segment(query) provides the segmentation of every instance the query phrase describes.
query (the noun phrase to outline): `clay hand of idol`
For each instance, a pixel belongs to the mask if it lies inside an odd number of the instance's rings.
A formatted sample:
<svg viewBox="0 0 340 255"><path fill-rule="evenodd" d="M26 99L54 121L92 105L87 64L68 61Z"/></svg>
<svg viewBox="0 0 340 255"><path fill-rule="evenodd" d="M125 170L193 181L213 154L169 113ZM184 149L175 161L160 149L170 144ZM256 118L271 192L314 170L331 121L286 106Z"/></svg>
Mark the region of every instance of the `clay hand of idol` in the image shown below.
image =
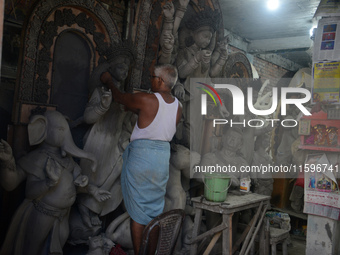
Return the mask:
<svg viewBox="0 0 340 255"><path fill-rule="evenodd" d="M179 3L182 8L187 8L187 6L190 0L179 0Z"/></svg>
<svg viewBox="0 0 340 255"><path fill-rule="evenodd" d="M175 11L175 10L174 6L172 2L168 1L163 7L163 13L166 19L172 19L174 15Z"/></svg>
<svg viewBox="0 0 340 255"><path fill-rule="evenodd" d="M168 51L172 51L172 50L174 46L174 36L169 32L164 32L166 33L162 34L161 39L161 47L166 50Z"/></svg>
<svg viewBox="0 0 340 255"><path fill-rule="evenodd" d="M109 108L112 101L112 95L111 90L108 90L103 87L100 89L102 90L101 99L101 104L102 108L107 109Z"/></svg>
<svg viewBox="0 0 340 255"><path fill-rule="evenodd" d="M179 84L176 84L173 89L173 94L174 92L175 97L181 101L183 101L184 100L185 92L183 85Z"/></svg>
<svg viewBox="0 0 340 255"><path fill-rule="evenodd" d="M209 63L211 58L212 52L213 51L207 50L202 50L202 59L204 63Z"/></svg>
<svg viewBox="0 0 340 255"><path fill-rule="evenodd" d="M223 105L219 105L219 111L222 117L226 117L225 118L229 116L230 114L228 110L226 108L224 104Z"/></svg>
<svg viewBox="0 0 340 255"><path fill-rule="evenodd" d="M102 202L107 200L111 198L111 194L110 192L106 190L100 189L97 188L92 194L95 199L99 202Z"/></svg>
<svg viewBox="0 0 340 255"><path fill-rule="evenodd" d="M74 184L75 186L84 187L88 185L88 177L85 175L79 175L74 182Z"/></svg>

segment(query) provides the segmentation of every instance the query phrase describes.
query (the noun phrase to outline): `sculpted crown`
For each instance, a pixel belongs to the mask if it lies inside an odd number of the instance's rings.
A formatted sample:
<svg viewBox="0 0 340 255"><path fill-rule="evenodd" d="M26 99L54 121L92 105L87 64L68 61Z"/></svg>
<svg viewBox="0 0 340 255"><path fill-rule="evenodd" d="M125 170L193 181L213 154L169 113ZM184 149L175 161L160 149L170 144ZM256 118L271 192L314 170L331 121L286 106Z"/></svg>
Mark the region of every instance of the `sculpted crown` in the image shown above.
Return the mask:
<svg viewBox="0 0 340 255"><path fill-rule="evenodd" d="M207 26L211 27L214 31L216 31L218 27L220 20L220 16L217 10L205 9L189 19L186 23L187 28L194 31L202 27Z"/></svg>
<svg viewBox="0 0 340 255"><path fill-rule="evenodd" d="M109 61L115 59L115 57L120 56L125 56L131 60L132 61L136 60L135 59L135 54L132 42L130 41L120 41L117 43L118 42L113 42L110 47L109 47L105 53L106 59Z"/></svg>

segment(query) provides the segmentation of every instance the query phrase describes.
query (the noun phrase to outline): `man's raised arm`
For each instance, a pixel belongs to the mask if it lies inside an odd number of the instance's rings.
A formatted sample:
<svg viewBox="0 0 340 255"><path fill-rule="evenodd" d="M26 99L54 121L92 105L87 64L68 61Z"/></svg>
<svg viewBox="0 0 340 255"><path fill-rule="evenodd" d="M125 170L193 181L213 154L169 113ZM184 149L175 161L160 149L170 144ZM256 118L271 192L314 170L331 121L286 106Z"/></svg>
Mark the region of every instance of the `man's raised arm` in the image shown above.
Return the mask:
<svg viewBox="0 0 340 255"><path fill-rule="evenodd" d="M128 109L137 113L143 107L145 100L145 99L149 94L141 92L141 93L134 94L130 93L122 93L115 85L109 72L104 72L101 76L101 82L104 84L111 90L113 99L117 102L126 106Z"/></svg>

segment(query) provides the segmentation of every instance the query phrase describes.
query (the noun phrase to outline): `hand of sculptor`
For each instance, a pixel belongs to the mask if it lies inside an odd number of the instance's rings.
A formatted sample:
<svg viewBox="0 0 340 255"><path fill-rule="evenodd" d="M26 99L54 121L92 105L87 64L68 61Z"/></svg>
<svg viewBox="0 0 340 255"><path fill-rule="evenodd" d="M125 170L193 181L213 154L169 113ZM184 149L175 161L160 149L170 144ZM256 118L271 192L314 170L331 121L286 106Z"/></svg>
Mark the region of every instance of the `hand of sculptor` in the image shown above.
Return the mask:
<svg viewBox="0 0 340 255"><path fill-rule="evenodd" d="M109 72L106 72L102 73L100 77L100 81L104 84L106 84L110 82L111 80L112 82L112 77L110 73Z"/></svg>
<svg viewBox="0 0 340 255"><path fill-rule="evenodd" d="M0 161L2 161L6 162L12 159L13 155L12 157L12 150L10 146L5 140L1 139L0 144Z"/></svg>

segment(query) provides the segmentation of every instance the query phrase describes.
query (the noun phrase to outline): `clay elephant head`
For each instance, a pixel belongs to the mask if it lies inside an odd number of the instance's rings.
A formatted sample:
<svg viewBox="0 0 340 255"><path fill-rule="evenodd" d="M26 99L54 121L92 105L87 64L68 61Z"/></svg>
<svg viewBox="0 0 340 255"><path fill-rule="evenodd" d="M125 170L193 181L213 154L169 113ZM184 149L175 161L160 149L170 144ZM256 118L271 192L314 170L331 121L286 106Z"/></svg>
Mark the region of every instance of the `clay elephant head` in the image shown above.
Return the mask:
<svg viewBox="0 0 340 255"><path fill-rule="evenodd" d="M64 116L60 112L54 111L48 111L41 115L34 115L30 120L28 127L28 133L29 141L30 145L36 145L42 143L44 143L53 147L60 148L62 156L70 155L74 157L87 159L92 161L91 168L93 172L96 170L97 165L97 161L93 154L82 150L77 147L74 142L71 133L69 126Z"/></svg>

